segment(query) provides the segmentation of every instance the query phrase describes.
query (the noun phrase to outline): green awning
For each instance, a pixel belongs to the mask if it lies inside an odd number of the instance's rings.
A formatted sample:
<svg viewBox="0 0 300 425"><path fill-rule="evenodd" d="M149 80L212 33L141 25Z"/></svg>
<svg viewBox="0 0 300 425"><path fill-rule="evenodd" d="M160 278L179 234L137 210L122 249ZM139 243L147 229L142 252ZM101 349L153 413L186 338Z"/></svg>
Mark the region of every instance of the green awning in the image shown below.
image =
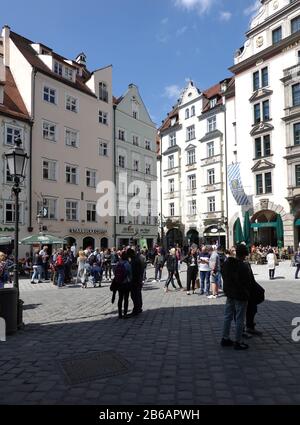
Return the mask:
<svg viewBox="0 0 300 425"><path fill-rule="evenodd" d="M251 228L260 228L269 227L269 228L271 227L276 228L277 226L277 222L263 222L261 223L253 223L251 224Z"/></svg>
<svg viewBox="0 0 300 425"><path fill-rule="evenodd" d="M296 226L300 226L300 218L296 220L295 225Z"/></svg>

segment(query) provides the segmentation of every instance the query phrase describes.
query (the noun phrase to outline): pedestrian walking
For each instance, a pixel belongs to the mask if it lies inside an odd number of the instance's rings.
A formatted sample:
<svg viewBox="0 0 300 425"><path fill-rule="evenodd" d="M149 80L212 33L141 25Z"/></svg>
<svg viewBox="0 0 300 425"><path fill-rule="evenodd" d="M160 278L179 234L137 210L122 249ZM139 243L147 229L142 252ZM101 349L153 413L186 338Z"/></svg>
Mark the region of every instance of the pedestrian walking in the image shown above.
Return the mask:
<svg viewBox="0 0 300 425"><path fill-rule="evenodd" d="M277 258L273 250L274 249L269 249L266 259L267 259L267 264L269 272L269 279L272 280L274 279L275 272L275 268L277 264Z"/></svg>
<svg viewBox="0 0 300 425"><path fill-rule="evenodd" d="M194 295L195 291L195 285L198 272L197 253L197 249L192 247L189 251L188 255L181 260L187 264L187 295L191 295L190 291L192 285L192 291Z"/></svg>
<svg viewBox="0 0 300 425"><path fill-rule="evenodd" d="M143 280L144 270L143 265L139 257L132 248L129 248L126 253L131 267L132 278L130 288L131 298L133 302L133 311L125 317L132 317L142 313L143 312L142 307L143 307L142 292Z"/></svg>
<svg viewBox="0 0 300 425"><path fill-rule="evenodd" d="M175 290L176 288L174 281L174 276L175 274L177 261L176 256L176 252L175 248L171 248L169 252L169 254L166 259L166 264L168 272L168 277L165 284L164 289L165 292L167 292L170 290L168 289L170 282Z"/></svg>
<svg viewBox="0 0 300 425"><path fill-rule="evenodd" d="M35 250L33 257L33 272L31 280L32 285L33 284L37 283L34 281L37 279L39 284L40 283L42 282L42 271L43 263L41 255L38 253L41 252L37 249L38 250Z"/></svg>
<svg viewBox="0 0 300 425"><path fill-rule="evenodd" d="M155 275L153 283L154 282L160 282L161 280L163 267L164 265L164 257L161 252L161 248L157 248L157 251L154 260L153 264L155 269Z"/></svg>

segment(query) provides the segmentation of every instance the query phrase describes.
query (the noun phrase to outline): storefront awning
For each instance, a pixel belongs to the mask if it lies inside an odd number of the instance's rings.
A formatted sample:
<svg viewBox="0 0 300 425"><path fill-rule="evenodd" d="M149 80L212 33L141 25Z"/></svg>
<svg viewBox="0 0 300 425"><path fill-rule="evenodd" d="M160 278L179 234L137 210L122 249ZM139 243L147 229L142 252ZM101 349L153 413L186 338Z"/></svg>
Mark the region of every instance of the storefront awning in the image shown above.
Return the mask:
<svg viewBox="0 0 300 425"><path fill-rule="evenodd" d="M261 223L251 223L251 228L275 228L277 227L277 223L275 222L263 222Z"/></svg>
<svg viewBox="0 0 300 425"><path fill-rule="evenodd" d="M296 226L300 226L300 218L296 220L295 225Z"/></svg>

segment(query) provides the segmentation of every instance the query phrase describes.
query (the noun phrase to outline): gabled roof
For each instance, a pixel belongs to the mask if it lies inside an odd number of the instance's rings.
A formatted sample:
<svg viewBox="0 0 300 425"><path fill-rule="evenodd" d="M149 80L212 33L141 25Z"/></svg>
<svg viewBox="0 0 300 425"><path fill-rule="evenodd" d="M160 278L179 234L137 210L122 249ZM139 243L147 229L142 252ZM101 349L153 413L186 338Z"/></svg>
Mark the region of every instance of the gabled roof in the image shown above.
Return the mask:
<svg viewBox="0 0 300 425"><path fill-rule="evenodd" d="M234 82L234 78L231 77L221 81L213 86L204 91L203 92L203 108L202 113L206 112L214 108L223 104L223 100L222 98L224 94L222 91L222 83L227 80L227 90ZM210 101L216 97L217 101L216 105L212 108L210 106Z"/></svg>
<svg viewBox="0 0 300 425"><path fill-rule="evenodd" d="M86 86L85 82L91 77L91 73L83 67L83 75L82 77L76 74L76 78L75 83L51 71L39 57L38 53L35 50L31 45L36 43L11 31L10 33L10 37L13 42L33 68L40 72L73 88L81 91L91 96L96 97L94 93ZM64 62L68 59L61 56L56 53L51 51L50 53L55 59ZM66 66L73 65L66 63Z"/></svg>
<svg viewBox="0 0 300 425"><path fill-rule="evenodd" d="M162 132L170 128L171 128L171 124L172 118L176 118L176 124L178 124L179 116L179 110L178 106L177 106L173 108L173 109L168 115L168 116L163 122L161 126L158 131Z"/></svg>
<svg viewBox="0 0 300 425"><path fill-rule="evenodd" d="M30 118L22 98L18 90L13 77L9 68L7 66L5 70L6 74L6 77L4 85L4 100L3 104L4 105L0 104L0 114L9 116L16 119L25 120L29 122Z"/></svg>

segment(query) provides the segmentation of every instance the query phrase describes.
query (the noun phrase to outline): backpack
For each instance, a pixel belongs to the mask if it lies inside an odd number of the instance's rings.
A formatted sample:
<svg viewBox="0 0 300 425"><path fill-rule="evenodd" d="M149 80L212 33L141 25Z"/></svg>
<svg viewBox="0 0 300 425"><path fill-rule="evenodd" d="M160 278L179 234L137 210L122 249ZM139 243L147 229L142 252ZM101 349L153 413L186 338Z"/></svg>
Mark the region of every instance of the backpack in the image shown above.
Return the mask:
<svg viewBox="0 0 300 425"><path fill-rule="evenodd" d="M126 282L127 271L124 263L118 263L115 270L115 274L114 278L116 283L118 286L124 284L122 283Z"/></svg>
<svg viewBox="0 0 300 425"><path fill-rule="evenodd" d="M64 261L62 255L58 255L56 261L55 265L59 267L64 265Z"/></svg>

